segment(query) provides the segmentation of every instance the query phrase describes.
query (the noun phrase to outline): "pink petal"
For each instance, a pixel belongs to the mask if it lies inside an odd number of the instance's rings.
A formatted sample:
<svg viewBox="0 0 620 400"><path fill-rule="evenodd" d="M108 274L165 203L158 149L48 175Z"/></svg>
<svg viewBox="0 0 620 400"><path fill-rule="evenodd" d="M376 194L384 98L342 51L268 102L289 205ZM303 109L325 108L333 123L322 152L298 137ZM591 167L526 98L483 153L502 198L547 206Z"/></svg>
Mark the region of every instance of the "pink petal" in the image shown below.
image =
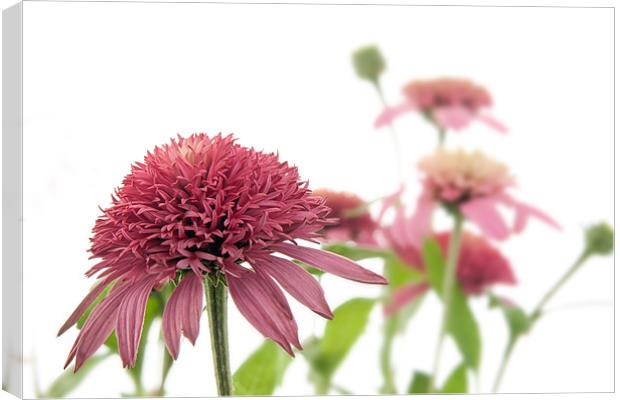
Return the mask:
<svg viewBox="0 0 620 400"><path fill-rule="evenodd" d="M448 107L439 107L434 109L433 116L436 122L445 129L450 129L459 130L468 126L471 122L474 116L474 115L471 111L464 107L458 106L450 106Z"/></svg>
<svg viewBox="0 0 620 400"><path fill-rule="evenodd" d="M508 129L505 125L494 117L486 113L478 112L476 118L481 122L501 133L507 133Z"/></svg>
<svg viewBox="0 0 620 400"><path fill-rule="evenodd" d="M390 302L385 305L384 310L385 315L391 315L398 311L421 295L427 291L429 287L428 283L424 282L422 283L413 283L405 285L397 289L393 294Z"/></svg>
<svg viewBox="0 0 620 400"><path fill-rule="evenodd" d="M301 349L297 334L297 327L285 297L281 291L269 277L265 277L259 272L245 270L238 273L239 278L232 274L227 274L227 281L232 299L241 313L261 334L273 340L292 356L294 356L291 345L292 344Z"/></svg>
<svg viewBox="0 0 620 400"><path fill-rule="evenodd" d="M152 276L147 276L133 284L132 284L124 296L118 310L118 315L116 323L116 333L118 345L118 350L122 360L123 367L133 367L135 364L139 343L141 338L147 300L157 280Z"/></svg>
<svg viewBox="0 0 620 400"><path fill-rule="evenodd" d="M61 335L72 326L76 323L88 308L93 302L103 291L117 276L115 275L110 275L104 279L99 282L88 294L76 308L67 320L58 331L57 336Z"/></svg>
<svg viewBox="0 0 620 400"><path fill-rule="evenodd" d="M326 272L348 279L364 283L383 284L387 284L385 278L360 266L347 258L341 256L327 251L300 246L288 243L279 243L270 246L271 249L313 266Z"/></svg>
<svg viewBox="0 0 620 400"><path fill-rule="evenodd" d="M379 213L377 219L378 222L381 222L385 213L386 213L388 209L397 204L405 188L403 183L401 184L398 190L394 193L388 196L383 199Z"/></svg>
<svg viewBox="0 0 620 400"><path fill-rule="evenodd" d="M181 332L194 345L199 333L199 323L202 312L204 300L203 295L204 290L202 278L194 273L188 273L181 281L170 297L164 309L162 320L162 326L164 341L169 352L173 359L177 360L179 352Z"/></svg>
<svg viewBox="0 0 620 400"><path fill-rule="evenodd" d="M530 205L516 200L507 194L505 193L498 196L498 199L505 204L514 208L516 214L513 229L515 232L519 233L525 228L528 218L533 217L537 218L557 229L561 229L561 226L552 218L547 214L540 210Z"/></svg>
<svg viewBox="0 0 620 400"><path fill-rule="evenodd" d="M252 265L255 269L259 269L263 270L272 277L292 296L307 307L325 318L331 319L333 315L325 299L323 290L319 283L311 275L298 265L288 260L269 255L265 255L257 259Z"/></svg>
<svg viewBox="0 0 620 400"><path fill-rule="evenodd" d="M422 242L427 235L431 233L431 225L432 215L435 205L436 204L428 190L425 189L418 198L415 211L408 225L409 236L412 240L415 247L420 248L422 247Z"/></svg>
<svg viewBox="0 0 620 400"><path fill-rule="evenodd" d="M497 240L505 240L509 235L509 230L501 215L497 209L497 205L498 199L493 197L483 197L466 202L459 207L461 211L469 220L477 225L483 233Z"/></svg>
<svg viewBox="0 0 620 400"><path fill-rule="evenodd" d="M379 128L392 123L394 119L407 112L415 110L416 106L406 99L404 102L396 106L390 107L386 107L376 119L374 125L375 128Z"/></svg>
<svg viewBox="0 0 620 400"><path fill-rule="evenodd" d="M96 306L89 316L77 337L65 365L65 369L75 357L75 371L78 371L85 361L102 345L112 332L115 326L120 305L127 294L128 290L130 286L124 282L116 285L110 292L103 301Z"/></svg>

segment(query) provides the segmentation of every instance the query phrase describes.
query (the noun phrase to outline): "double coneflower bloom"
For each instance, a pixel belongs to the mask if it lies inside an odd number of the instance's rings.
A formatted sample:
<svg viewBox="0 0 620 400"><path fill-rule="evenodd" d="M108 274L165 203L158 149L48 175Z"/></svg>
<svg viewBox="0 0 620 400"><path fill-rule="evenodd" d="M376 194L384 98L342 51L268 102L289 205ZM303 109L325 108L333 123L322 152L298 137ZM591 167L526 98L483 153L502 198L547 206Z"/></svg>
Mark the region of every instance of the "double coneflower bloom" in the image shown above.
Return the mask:
<svg viewBox="0 0 620 400"><path fill-rule="evenodd" d="M283 256L293 258L329 273L359 282L381 284L387 283L384 278L339 255L313 248L297 245L296 240L316 240L320 231L331 222L325 200L313 194L299 177L297 169L279 161L277 155L264 153L240 146L231 136L195 134L186 139L181 137L148 153L143 162L135 163L112 199L112 204L96 222L90 252L100 261L87 272L88 278L97 275L99 282L84 299L61 328L59 335L71 327L106 288L111 287L102 301L94 307L78 335L68 357L67 366L74 358L76 371L102 344L115 331L123 366L130 367L135 364L144 318L146 303L151 292L173 281L176 286L163 311L163 336L169 353L177 359L182 334L194 343L198 335L205 280L215 276L224 281L239 311L258 331L292 354L292 346L300 348L296 323L281 287L293 297L316 313L331 319L332 314L319 283L301 267Z"/></svg>
<svg viewBox="0 0 620 400"><path fill-rule="evenodd" d="M403 88L405 99L402 103L392 107L387 107L377 118L375 122L375 128L390 124L394 119L407 112L416 111L421 113L443 129L460 130L467 127L472 121L477 120L500 132L507 132L506 127L485 111L492 106L492 98L485 88L466 79L450 78L440 78L436 79L412 81Z"/></svg>

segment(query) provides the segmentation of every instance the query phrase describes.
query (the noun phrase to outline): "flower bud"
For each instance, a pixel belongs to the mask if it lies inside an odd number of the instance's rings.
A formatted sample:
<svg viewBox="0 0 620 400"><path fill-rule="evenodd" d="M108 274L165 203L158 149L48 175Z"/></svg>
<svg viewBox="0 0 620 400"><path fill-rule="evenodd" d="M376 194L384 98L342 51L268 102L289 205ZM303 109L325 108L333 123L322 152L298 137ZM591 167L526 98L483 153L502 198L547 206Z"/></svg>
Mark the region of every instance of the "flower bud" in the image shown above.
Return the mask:
<svg viewBox="0 0 620 400"><path fill-rule="evenodd" d="M360 78L365 79L377 84L380 74L385 70L385 61L377 46L369 46L363 47L354 52L352 58L353 64L357 74Z"/></svg>
<svg viewBox="0 0 620 400"><path fill-rule="evenodd" d="M609 254L613 251L614 243L614 235L613 228L607 223L599 223L588 228L585 233L586 241L586 250L592 254L605 255Z"/></svg>

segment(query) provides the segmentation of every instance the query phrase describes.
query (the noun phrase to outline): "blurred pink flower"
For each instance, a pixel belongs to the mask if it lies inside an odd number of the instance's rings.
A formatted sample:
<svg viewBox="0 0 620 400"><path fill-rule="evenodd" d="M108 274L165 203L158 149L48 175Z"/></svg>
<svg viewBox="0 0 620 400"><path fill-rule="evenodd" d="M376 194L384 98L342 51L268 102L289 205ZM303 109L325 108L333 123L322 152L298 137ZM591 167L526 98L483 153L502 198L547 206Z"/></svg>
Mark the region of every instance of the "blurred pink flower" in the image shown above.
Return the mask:
<svg viewBox="0 0 620 400"><path fill-rule="evenodd" d="M483 293L489 286L497 284L515 284L516 280L509 262L500 251L483 238L467 232L463 233L457 266L457 280L461 288L466 295L475 295ZM392 226L383 231L389 245L407 266L425 273L426 269L422 258L419 244L411 238L402 239L401 229L398 225L408 223L401 214ZM384 311L388 316L399 310L424 293L429 289L429 282L425 278L420 281L406 284L396 289L391 298L385 305ZM446 258L451 236L450 231L434 235L444 255Z"/></svg>
<svg viewBox="0 0 620 400"><path fill-rule="evenodd" d="M329 241L352 241L362 245L376 245L374 234L377 228L377 224L373 219L368 211L366 204L360 197L354 194L345 192L339 192L323 188L313 190L313 194L324 198L327 206L332 210L326 217L336 219L339 221L332 225L327 225L322 231L325 237Z"/></svg>
<svg viewBox="0 0 620 400"><path fill-rule="evenodd" d="M165 343L173 359L178 357L181 333L194 343L197 337L203 305L203 284L207 274L221 274L239 311L260 333L276 342L292 355L292 346L300 348L296 323L284 294L276 282L293 297L315 312L327 318L333 317L321 287L314 278L298 265L272 253L281 253L333 274L359 282L385 284L385 279L336 254L295 244L298 239L315 240L328 222L329 208L321 197L315 196L300 179L296 168L279 161L277 155L263 153L238 145L231 135L210 137L204 134L194 134L186 139L181 137L148 153L143 162L135 163L112 198L112 204L95 223L91 249L92 257L102 259L85 274L90 277L97 274L100 281L79 305L60 330L60 335L74 324L106 287L113 285L107 295L91 312L71 349L66 365L74 359L76 371L94 353L115 330L123 366L134 366L141 337L146 304L151 291L173 281L179 283L165 306L162 325ZM240 266L245 262L252 268Z"/></svg>
<svg viewBox="0 0 620 400"><path fill-rule="evenodd" d="M492 105L492 98L486 89L466 79L450 78L440 78L436 79L412 81L403 88L403 92L406 98L404 102L395 106L386 108L377 118L375 122L375 128L390 124L396 118L404 113L411 111L418 111L425 115L444 129L460 130L467 127L473 120L477 120L500 132L507 132L507 128L500 122L484 111Z"/></svg>
<svg viewBox="0 0 620 400"><path fill-rule="evenodd" d="M522 231L530 217L535 217L558 229L560 225L546 214L534 207L519 201L508 194L508 188L514 184L514 178L509 175L507 167L479 152L453 151L439 150L434 154L421 160L419 167L425 174L423 181L423 191L418 199L416 211L412 217L408 228L419 244L424 236L430 232L430 219L435 204L439 203L457 209L471 222L477 225L482 232L491 238L504 241L510 234L511 230L498 209L499 205L514 210L515 216L512 231L517 233Z"/></svg>
<svg viewBox="0 0 620 400"><path fill-rule="evenodd" d="M497 248L484 238L468 232L464 232L461 239L457 269L457 279L464 293L471 295L483 293L488 286L499 284L516 284L516 279L509 262ZM436 238L442 250L444 257L447 257L449 244L451 239L451 232L444 232L436 235Z"/></svg>

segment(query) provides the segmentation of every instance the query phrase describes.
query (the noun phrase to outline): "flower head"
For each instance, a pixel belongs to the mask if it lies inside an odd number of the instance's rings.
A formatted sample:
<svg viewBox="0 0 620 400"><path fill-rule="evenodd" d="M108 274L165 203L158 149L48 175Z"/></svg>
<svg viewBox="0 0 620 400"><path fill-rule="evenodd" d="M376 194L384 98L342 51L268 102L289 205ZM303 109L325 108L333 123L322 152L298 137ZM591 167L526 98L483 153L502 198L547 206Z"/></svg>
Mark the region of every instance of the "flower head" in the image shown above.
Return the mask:
<svg viewBox="0 0 620 400"><path fill-rule="evenodd" d="M317 189L313 191L314 195L325 198L326 204L332 211L326 217L337 219L338 222L333 225L326 226L323 230L326 239L332 241L353 241L365 245L369 245L376 244L373 235L377 227L377 224L368 211L367 204L358 196L354 194L345 192L339 192L328 189Z"/></svg>
<svg viewBox="0 0 620 400"><path fill-rule="evenodd" d="M453 151L440 150L420 162L419 167L423 174L423 190L419 198L416 211L412 217L410 227L419 242L425 234L430 231L430 218L434 204L438 203L459 211L471 222L477 225L483 233L494 239L501 240L508 238L511 230L498 210L499 205L514 210L515 216L512 231L521 233L530 217L535 217L557 228L560 226L550 217L541 211L525 203L518 201L508 194L508 190L514 183L514 179L509 173L505 165L491 159L479 152Z"/></svg>
<svg viewBox="0 0 620 400"><path fill-rule="evenodd" d="M471 295L483 293L489 286L497 284L516 284L516 279L509 262L498 249L483 237L475 235L467 231L462 234L457 266L457 279L462 290L467 294ZM450 232L444 232L436 235L436 238L442 250L443 256L447 258L449 245L452 236Z"/></svg>
<svg viewBox="0 0 620 400"><path fill-rule="evenodd" d="M462 235L456 274L458 284L466 295L477 295L483 293L488 287L498 284L515 284L516 280L509 262L498 249L483 237L465 231ZM385 237L389 246L408 267L418 270L425 274L426 268L422 256L421 248L418 243L405 235L399 234L402 230L399 225L407 222L398 216L393 225L384 229ZM429 284L425 275L420 281L406 284L396 289L385 307L385 311L388 315L397 311L426 292L429 288ZM444 258L448 256L448 250L451 238L451 232L443 232L433 236L442 250Z"/></svg>
<svg viewBox="0 0 620 400"><path fill-rule="evenodd" d="M296 168L278 160L277 155L263 153L237 144L232 136L194 134L187 138L179 137L147 154L143 162L135 163L112 198L112 205L103 210L93 229L91 256L101 260L85 274L90 277L97 274L100 281L79 305L60 330L59 335L73 325L107 286L112 286L105 298L92 311L81 330L70 352L67 365L74 359L77 370L115 330L123 366L134 366L140 340L146 303L151 291L175 281L176 287L164 309L162 325L165 343L173 359L178 357L181 333L194 343L198 335L199 320L203 306L203 286L206 275L223 277L239 311L263 335L272 339L292 355L292 346L300 348L295 321L280 286L300 302L327 319L332 315L321 288L315 279L294 262L273 254L280 253L341 277L367 283L385 283L384 278L365 269L345 258L328 252L295 244L295 240L315 240L328 221L329 209L322 198L312 194L306 182L301 181Z"/></svg>
<svg viewBox="0 0 620 400"><path fill-rule="evenodd" d="M492 98L488 91L483 87L469 80L460 78L439 78L428 80L416 80L406 84L403 90L405 101L394 107L388 107L380 114L375 123L376 128L391 123L395 118L408 111L419 111L443 129L449 129L460 130L466 127L475 119L488 125L497 131L505 132L507 127L486 113L485 109L492 107Z"/></svg>

